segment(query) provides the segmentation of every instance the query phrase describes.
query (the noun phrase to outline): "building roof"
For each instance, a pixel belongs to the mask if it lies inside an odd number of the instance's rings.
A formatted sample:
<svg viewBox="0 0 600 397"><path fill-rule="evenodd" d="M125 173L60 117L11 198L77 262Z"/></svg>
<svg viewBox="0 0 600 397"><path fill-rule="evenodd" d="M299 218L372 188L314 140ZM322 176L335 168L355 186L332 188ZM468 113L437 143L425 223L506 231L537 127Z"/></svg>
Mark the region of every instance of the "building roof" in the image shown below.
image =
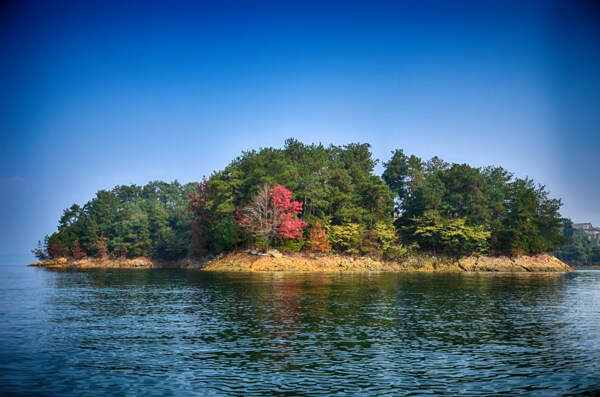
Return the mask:
<svg viewBox="0 0 600 397"><path fill-rule="evenodd" d="M593 228L593 227L591 223L574 223L573 226L574 228L579 229L588 229Z"/></svg>

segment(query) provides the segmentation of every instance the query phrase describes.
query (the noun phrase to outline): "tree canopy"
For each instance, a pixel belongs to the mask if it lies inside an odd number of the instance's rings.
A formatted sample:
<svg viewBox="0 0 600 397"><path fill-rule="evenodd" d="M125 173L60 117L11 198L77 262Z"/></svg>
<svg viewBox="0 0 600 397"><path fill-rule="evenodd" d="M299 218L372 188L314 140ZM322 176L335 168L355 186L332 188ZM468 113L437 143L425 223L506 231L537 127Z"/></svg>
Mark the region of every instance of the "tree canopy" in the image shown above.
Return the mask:
<svg viewBox="0 0 600 397"><path fill-rule="evenodd" d="M121 257L148 256L171 260L191 255L225 252L241 247L265 248L271 246L291 251L304 250L380 255L396 258L416 250L455 256L486 253L503 254L550 252L567 239L561 232L564 223L559 212L561 201L550 197L544 186L535 185L533 180L516 178L502 167L475 168L465 164L450 164L437 157L426 161L398 150L393 151L391 159L383 164L384 171L381 177L373 173L378 160L373 159L368 143L352 143L342 146L302 143L290 137L282 148L264 148L244 152L225 167L199 183L151 182L144 186L117 186L112 191L100 190L96 197L81 207L76 204L65 210L59 221L58 231L45 239L34 251L39 258L65 256L104 256Z"/></svg>
<svg viewBox="0 0 600 397"><path fill-rule="evenodd" d="M508 171L500 167L475 168L465 164L449 164L436 157L426 162L414 156L407 157L401 150L396 150L390 161L385 164L384 178L396 195L400 217L395 221L404 242L414 242L424 249L436 251L436 247L450 254L466 254L478 252L535 254L552 251L554 247L562 245L565 239L561 232L562 218L559 212L561 204L559 199L550 198L544 186L536 186L532 180L516 178ZM444 245L442 236L451 229L464 234L459 244Z"/></svg>
<svg viewBox="0 0 600 397"><path fill-rule="evenodd" d="M186 257L190 252L192 234L190 224L192 217L188 212L188 192L194 190L196 183L182 185L177 181L170 183L155 181L143 186L129 185L118 186L110 191L100 190L94 198L81 207L75 204L64 211L58 225L58 231L45 239L34 252L39 259L66 256L103 256L124 257L147 256L170 260Z"/></svg>

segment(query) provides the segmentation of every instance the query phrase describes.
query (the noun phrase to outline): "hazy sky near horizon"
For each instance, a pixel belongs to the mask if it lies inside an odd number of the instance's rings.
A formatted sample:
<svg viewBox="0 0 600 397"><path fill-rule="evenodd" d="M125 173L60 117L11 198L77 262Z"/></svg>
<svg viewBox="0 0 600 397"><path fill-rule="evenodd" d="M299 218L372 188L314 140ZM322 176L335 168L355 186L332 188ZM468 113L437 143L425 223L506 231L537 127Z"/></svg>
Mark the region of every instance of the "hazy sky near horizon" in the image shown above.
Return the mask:
<svg viewBox="0 0 600 397"><path fill-rule="evenodd" d="M590 221L600 227L600 4L594 1L445 1L385 2L377 1L137 2L8 1L0 3L0 254L28 253L43 236L54 232L62 211L74 203L85 204L99 189L109 189L119 184L144 184L152 180L196 181L223 167L243 151L267 146L282 147L285 139L292 136L306 143L340 144L368 141L376 158L386 162L396 147L425 159L437 155L449 162L503 166L519 177L529 176L563 200L562 214L576 222Z"/></svg>

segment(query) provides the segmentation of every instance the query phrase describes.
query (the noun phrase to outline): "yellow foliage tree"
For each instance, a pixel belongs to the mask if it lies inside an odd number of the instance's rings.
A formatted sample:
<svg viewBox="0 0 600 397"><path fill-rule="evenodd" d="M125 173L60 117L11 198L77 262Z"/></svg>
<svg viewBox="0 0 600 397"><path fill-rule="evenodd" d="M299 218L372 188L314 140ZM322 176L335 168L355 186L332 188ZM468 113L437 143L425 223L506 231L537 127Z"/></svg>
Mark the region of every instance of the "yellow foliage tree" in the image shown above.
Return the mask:
<svg viewBox="0 0 600 397"><path fill-rule="evenodd" d="M487 245L487 241L490 237L491 233L484 230L482 226L470 226L466 225L466 218L445 219L436 211L426 211L423 216L414 219L416 226L414 233L420 246L429 247L433 249L434 253L439 250L451 255L457 255L480 254L485 252Z"/></svg>
<svg viewBox="0 0 600 397"><path fill-rule="evenodd" d="M362 226L356 223L346 223L348 224L332 226L330 233L330 239L332 244L335 248L348 253L358 253L359 249L358 248L362 240L363 230Z"/></svg>
<svg viewBox="0 0 600 397"><path fill-rule="evenodd" d="M384 253L389 250L392 245L396 243L398 239L396 228L392 224L381 221L377 221L375 225L374 230L376 236L378 240L380 251L381 249Z"/></svg>

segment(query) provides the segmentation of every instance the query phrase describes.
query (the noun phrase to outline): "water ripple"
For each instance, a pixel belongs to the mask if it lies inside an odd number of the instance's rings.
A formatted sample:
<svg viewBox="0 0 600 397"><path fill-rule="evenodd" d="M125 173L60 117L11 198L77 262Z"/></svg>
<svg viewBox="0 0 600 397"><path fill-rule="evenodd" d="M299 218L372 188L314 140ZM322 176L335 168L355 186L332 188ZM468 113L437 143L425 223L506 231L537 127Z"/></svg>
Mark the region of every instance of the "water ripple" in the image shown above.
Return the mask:
<svg viewBox="0 0 600 397"><path fill-rule="evenodd" d="M16 395L123 395L127 396L260 395L285 396L346 395L564 395L600 393L600 308L595 304L600 296L600 272L580 272L569 274L212 274L195 271L169 270L52 271L8 266L0 290L0 393Z"/></svg>

